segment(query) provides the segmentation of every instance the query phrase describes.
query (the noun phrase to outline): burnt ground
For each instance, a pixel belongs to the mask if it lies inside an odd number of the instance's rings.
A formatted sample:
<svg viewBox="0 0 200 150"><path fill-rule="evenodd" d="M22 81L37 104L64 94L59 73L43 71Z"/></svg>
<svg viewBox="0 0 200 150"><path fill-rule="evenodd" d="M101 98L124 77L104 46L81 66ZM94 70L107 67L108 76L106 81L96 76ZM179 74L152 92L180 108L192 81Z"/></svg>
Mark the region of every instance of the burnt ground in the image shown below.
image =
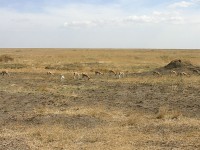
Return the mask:
<svg viewBox="0 0 200 150"><path fill-rule="evenodd" d="M26 125L53 124L57 122L64 124L70 129L81 127L92 128L98 125L106 125L105 121L95 117L81 115L73 116L64 116L61 114L52 114L47 116L36 114L34 109L46 107L59 109L61 111L73 108L77 108L77 110L83 107L92 107L94 108L99 105L103 106L108 110L120 110L126 112L131 112L132 110L136 110L140 112L154 115L155 117L160 107L167 106L171 109L180 111L183 116L194 118L200 118L200 86L198 82L194 86L183 81L189 77L175 77L181 79L177 84L167 83L156 83L154 84L146 82L137 83L131 82L123 82L127 79L117 79L108 76L98 77L91 75L92 79L88 81L83 79L75 81L70 73L65 73L66 81L60 82L58 73L53 76L48 76L44 73L11 72L11 77L3 76L0 77L0 124L2 128L10 124L18 123ZM0 146L0 149L11 148L26 149L30 149L27 145L23 143L23 139L9 139L3 138L0 143L2 145L10 140L11 145L7 144L6 146Z"/></svg>

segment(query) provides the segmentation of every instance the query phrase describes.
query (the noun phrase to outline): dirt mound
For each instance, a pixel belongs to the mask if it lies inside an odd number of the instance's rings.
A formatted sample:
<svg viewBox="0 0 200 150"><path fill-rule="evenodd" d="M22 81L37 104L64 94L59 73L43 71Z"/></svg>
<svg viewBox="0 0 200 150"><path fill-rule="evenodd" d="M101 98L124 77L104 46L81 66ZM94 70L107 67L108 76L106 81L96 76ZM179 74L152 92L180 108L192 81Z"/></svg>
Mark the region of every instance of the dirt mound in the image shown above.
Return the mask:
<svg viewBox="0 0 200 150"><path fill-rule="evenodd" d="M177 60L173 60L167 65L163 67L167 69L182 68L186 68L193 67L193 65L188 61L183 61L179 59Z"/></svg>
<svg viewBox="0 0 200 150"><path fill-rule="evenodd" d="M181 74L179 75L185 74L189 76L190 75L200 75L200 66L196 66L192 64L192 63L188 61L184 61L180 59L175 59L177 60L173 60L168 64L166 66L155 69L149 72L143 73L145 75L168 75L177 74L175 75Z"/></svg>

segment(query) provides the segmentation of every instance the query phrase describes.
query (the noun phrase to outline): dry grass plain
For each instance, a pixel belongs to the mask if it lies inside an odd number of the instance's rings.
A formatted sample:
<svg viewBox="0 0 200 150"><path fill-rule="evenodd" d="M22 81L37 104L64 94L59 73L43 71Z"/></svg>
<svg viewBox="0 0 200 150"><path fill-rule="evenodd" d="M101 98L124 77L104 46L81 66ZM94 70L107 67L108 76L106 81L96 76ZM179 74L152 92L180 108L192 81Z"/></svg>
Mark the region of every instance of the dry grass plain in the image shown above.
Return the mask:
<svg viewBox="0 0 200 150"><path fill-rule="evenodd" d="M82 150L153 150L200 150L200 75L189 72L190 76L177 76L168 74L164 74L160 76L153 75L152 71L168 64L171 60L178 59L185 61L189 61L196 66L200 66L200 50L141 50L85 49L0 49L0 55L8 55L14 59L8 62L0 62L0 71L7 70L11 76L0 76L0 150ZM91 78L90 80L80 79L73 79L73 72L75 71L88 73ZM108 75L107 71L112 70L125 72L125 77L121 79ZM104 76L95 76L93 72L97 70L103 72ZM64 74L65 78L63 82L60 81L60 74ZM46 71L52 71L54 75L47 75ZM146 75L141 74L148 71Z"/></svg>

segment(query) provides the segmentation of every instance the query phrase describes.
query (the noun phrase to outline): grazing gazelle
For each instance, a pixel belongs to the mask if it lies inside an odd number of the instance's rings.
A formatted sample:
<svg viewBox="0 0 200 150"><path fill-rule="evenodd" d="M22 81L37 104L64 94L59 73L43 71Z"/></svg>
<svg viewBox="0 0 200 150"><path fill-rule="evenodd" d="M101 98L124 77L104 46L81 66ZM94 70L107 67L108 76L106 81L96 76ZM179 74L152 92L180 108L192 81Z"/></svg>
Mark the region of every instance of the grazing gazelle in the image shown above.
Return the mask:
<svg viewBox="0 0 200 150"><path fill-rule="evenodd" d="M63 82L65 80L65 76L61 74L60 77L61 82Z"/></svg>
<svg viewBox="0 0 200 150"><path fill-rule="evenodd" d="M157 75L161 76L161 73L157 71L152 72L154 73L152 74Z"/></svg>
<svg viewBox="0 0 200 150"><path fill-rule="evenodd" d="M80 79L81 78L81 74L77 72L74 72L73 75L74 79Z"/></svg>
<svg viewBox="0 0 200 150"><path fill-rule="evenodd" d="M109 70L109 74L112 75L112 74L116 76L117 74L115 71L111 70Z"/></svg>
<svg viewBox="0 0 200 150"><path fill-rule="evenodd" d="M119 79L122 78L124 78L125 75L124 72L119 72L118 75Z"/></svg>
<svg viewBox="0 0 200 150"><path fill-rule="evenodd" d="M171 70L170 73L174 75L177 75L177 72L173 70Z"/></svg>
<svg viewBox="0 0 200 150"><path fill-rule="evenodd" d="M189 76L189 74L185 72L179 72L178 75L181 76Z"/></svg>
<svg viewBox="0 0 200 150"><path fill-rule="evenodd" d="M99 71L95 71L95 75L103 75L103 73Z"/></svg>
<svg viewBox="0 0 200 150"><path fill-rule="evenodd" d="M50 71L49 72L48 70L47 75L55 75Z"/></svg>
<svg viewBox="0 0 200 150"><path fill-rule="evenodd" d="M1 73L3 77L5 75L10 76L9 72L7 70L3 70Z"/></svg>
<svg viewBox="0 0 200 150"><path fill-rule="evenodd" d="M82 78L87 78L88 80L91 79L86 73L82 73Z"/></svg>
<svg viewBox="0 0 200 150"><path fill-rule="evenodd" d="M194 69L193 72L194 73L200 74L200 71L196 69Z"/></svg>

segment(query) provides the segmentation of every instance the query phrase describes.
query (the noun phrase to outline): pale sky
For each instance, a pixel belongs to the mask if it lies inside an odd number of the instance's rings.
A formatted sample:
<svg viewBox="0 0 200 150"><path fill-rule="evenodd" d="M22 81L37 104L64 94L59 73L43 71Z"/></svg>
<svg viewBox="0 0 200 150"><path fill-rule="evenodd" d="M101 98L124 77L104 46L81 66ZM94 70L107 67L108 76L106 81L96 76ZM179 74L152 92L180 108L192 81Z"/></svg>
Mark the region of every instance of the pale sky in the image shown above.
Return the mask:
<svg viewBox="0 0 200 150"><path fill-rule="evenodd" d="M0 48L183 48L200 49L200 0L187 0L183 1L179 0L0 0Z"/></svg>

